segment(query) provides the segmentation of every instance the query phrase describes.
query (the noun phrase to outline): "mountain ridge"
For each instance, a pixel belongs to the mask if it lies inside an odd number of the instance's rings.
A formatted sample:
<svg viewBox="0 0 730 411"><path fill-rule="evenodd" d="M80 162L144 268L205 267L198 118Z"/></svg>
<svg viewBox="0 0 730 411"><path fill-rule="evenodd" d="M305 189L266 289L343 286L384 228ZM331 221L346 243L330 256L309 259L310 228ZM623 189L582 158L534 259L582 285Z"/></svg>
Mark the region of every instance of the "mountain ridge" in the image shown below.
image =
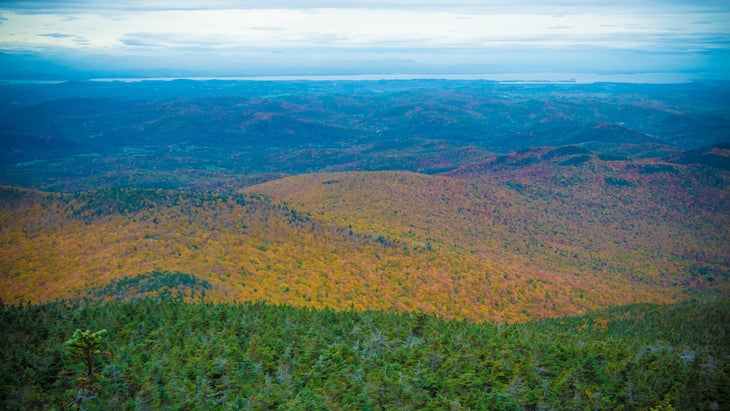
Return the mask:
<svg viewBox="0 0 730 411"><path fill-rule="evenodd" d="M595 158L578 166L555 165L565 157L586 155L579 149L542 149L529 154L545 158L541 166L568 168L584 176L566 186L564 171L529 187L519 173L468 179L396 171L322 173L289 177L246 188L241 194L151 189L108 189L76 194L50 194L5 188L2 197L3 301L83 297L86 287L102 287L108 282L156 271L190 273L212 284L206 295L215 301L268 301L317 307L403 310L437 313L446 317L510 322L580 313L617 304L682 301L695 295L717 295L728 290L727 213L721 212L729 176L723 174L718 187L699 183L685 165L668 186L664 170L641 173L624 164L618 169L634 173L606 183L605 170L590 178L591 167L612 165ZM647 190L655 190L663 185L665 195L645 196ZM682 217L689 206L697 213L692 218ZM691 197L696 203L682 206ZM77 287L80 295L67 292Z"/></svg>

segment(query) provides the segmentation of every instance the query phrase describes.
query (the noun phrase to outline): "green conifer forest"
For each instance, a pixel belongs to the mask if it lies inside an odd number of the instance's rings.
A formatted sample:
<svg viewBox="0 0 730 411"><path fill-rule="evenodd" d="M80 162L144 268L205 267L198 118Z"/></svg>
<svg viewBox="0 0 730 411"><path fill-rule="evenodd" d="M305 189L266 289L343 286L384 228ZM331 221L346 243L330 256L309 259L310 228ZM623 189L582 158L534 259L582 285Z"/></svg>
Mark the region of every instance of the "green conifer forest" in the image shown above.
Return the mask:
<svg viewBox="0 0 730 411"><path fill-rule="evenodd" d="M639 305L620 307L582 316L506 325L440 319L431 315L388 312L319 310L258 303L216 304L208 302L184 302L178 297L98 304L54 302L45 304L2 306L0 313L1 345L0 408L11 410L56 409L119 410L133 409L226 410L252 409L311 410L463 409L482 410L555 409L598 410L692 410L727 409L730 405L730 300L687 302L669 306Z"/></svg>

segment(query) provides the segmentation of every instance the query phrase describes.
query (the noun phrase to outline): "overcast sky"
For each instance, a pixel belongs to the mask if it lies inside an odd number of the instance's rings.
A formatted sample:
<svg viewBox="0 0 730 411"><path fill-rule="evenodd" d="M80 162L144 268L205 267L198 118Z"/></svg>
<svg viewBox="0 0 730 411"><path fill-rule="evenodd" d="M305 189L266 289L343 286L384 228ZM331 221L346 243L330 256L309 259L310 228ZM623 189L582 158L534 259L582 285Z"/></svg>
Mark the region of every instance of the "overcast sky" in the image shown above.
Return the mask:
<svg viewBox="0 0 730 411"><path fill-rule="evenodd" d="M639 1L549 1L533 0L524 2L456 0L306 1L240 1L218 0L207 1L129 0L103 1L0 1L0 50L11 63L13 56L22 56L17 67L27 69L29 55L41 62L99 73L161 75L333 74L379 72L401 73L596 72L702 72L727 73L730 62L730 1L665 0Z"/></svg>

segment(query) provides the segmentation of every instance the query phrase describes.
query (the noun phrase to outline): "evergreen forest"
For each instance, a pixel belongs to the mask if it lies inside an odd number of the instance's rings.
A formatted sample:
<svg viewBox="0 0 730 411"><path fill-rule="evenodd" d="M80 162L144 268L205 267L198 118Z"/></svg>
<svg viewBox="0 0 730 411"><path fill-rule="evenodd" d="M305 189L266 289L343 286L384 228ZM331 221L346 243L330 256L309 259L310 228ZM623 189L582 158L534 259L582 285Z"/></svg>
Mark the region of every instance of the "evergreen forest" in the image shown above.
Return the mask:
<svg viewBox="0 0 730 411"><path fill-rule="evenodd" d="M669 305L636 305L613 308L593 314L509 325L440 319L432 315L374 311L330 311L260 303L216 304L202 301L184 302L179 295L156 299L146 298L100 304L85 302L3 306L0 311L2 372L0 383L3 410L57 409L118 410L131 409L245 409L318 410L457 409L488 410L551 409L610 410L706 410L730 408L730 303L727 299Z"/></svg>

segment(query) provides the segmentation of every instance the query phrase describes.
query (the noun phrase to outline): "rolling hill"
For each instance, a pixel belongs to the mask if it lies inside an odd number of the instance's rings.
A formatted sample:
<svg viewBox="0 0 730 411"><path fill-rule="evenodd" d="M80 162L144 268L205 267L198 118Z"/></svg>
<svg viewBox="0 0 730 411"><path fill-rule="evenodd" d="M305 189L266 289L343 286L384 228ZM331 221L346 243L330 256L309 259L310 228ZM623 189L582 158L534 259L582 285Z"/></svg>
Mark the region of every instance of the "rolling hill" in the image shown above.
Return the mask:
<svg viewBox="0 0 730 411"><path fill-rule="evenodd" d="M0 183L51 191L74 192L109 187L141 187L231 190L287 175L321 172L397 170L437 174L498 155L544 146L587 145L594 152L634 158L667 159L688 151L727 142L730 138L729 91L726 83L661 85L611 84L540 85L506 84L482 81L419 81L311 82L170 82L148 81L132 84L81 82L53 85L0 85Z"/></svg>
<svg viewBox="0 0 730 411"><path fill-rule="evenodd" d="M730 278L728 192L728 173L714 168L651 162L603 160L579 146L535 149L494 158L452 171L453 177L400 172L342 172L292 176L247 188L242 194L150 189L109 189L73 194L54 194L10 188L2 189L2 300L9 302L88 297L112 282L158 272L183 272L209 284L204 295L216 301L269 301L317 307L421 311L482 321L515 321L580 313L595 309L638 302L674 302L696 296L726 293Z"/></svg>

